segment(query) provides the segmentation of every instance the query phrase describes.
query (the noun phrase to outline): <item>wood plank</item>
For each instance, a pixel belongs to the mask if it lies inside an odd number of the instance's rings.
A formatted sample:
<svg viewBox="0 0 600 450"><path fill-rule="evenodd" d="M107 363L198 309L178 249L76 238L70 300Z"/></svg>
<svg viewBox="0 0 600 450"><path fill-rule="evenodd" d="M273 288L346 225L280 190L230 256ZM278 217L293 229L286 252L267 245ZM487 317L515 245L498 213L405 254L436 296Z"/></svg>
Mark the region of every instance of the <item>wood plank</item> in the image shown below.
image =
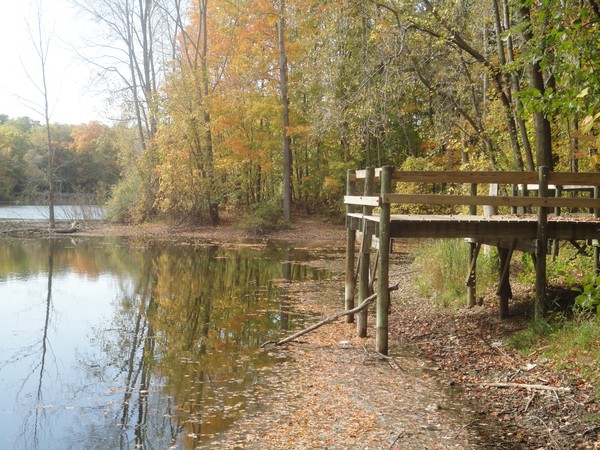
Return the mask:
<svg viewBox="0 0 600 450"><path fill-rule="evenodd" d="M435 194L387 194L382 197L382 203L450 205L480 205L503 206L540 207L590 208L600 208L600 199L582 198L530 197L494 196L467 196Z"/></svg>
<svg viewBox="0 0 600 450"><path fill-rule="evenodd" d="M376 196L350 196L346 195L344 198L344 203L347 205L356 205L376 207L380 206L380 197Z"/></svg>
<svg viewBox="0 0 600 450"><path fill-rule="evenodd" d="M415 222L397 221L392 221L391 226L391 237L418 238L461 238L468 237L486 239L535 239L536 235L536 221L530 221L513 223L507 226L506 222L495 221L477 222L466 221L462 222L454 221L441 221L435 221L425 222L419 221Z"/></svg>
<svg viewBox="0 0 600 450"><path fill-rule="evenodd" d="M366 176L366 170L356 170L354 175L351 179L352 182L361 181L365 180ZM377 182L380 178L381 173L382 169L380 168L375 168L374 179Z"/></svg>
<svg viewBox="0 0 600 450"><path fill-rule="evenodd" d="M538 179L538 173L529 171L418 171L395 171L392 178L397 181L404 182L447 183L482 183L519 184L537 183ZM579 185L600 186L600 173L594 172L549 172L549 184L560 185ZM366 170L358 170L352 176L350 180L354 182L365 180ZM381 168L375 168L375 179L379 180L381 172Z"/></svg>
<svg viewBox="0 0 600 450"><path fill-rule="evenodd" d="M479 216L458 215L454 216L430 215L391 215L391 231L392 237L422 238L470 238L478 240L485 239L487 243L494 245L505 240L511 241L515 239L535 239L537 224L536 216L515 217L511 216L493 216L486 218ZM600 239L600 221L565 219L551 217L548 223L548 237L553 239L572 240ZM363 217L367 222L368 229L377 235L379 219L378 215L366 216L359 214L352 214L347 217L347 225L352 229L361 230ZM530 249L518 247L519 250L527 251Z"/></svg>
<svg viewBox="0 0 600 450"><path fill-rule="evenodd" d="M588 172L580 172L576 173L566 172L549 172L548 179L549 184L560 185L583 185L600 186L600 173Z"/></svg>
<svg viewBox="0 0 600 450"><path fill-rule="evenodd" d="M514 184L537 183L538 177L537 172L524 172L514 171L510 172L490 171L396 171L393 175L393 179L398 182L414 182L437 183L480 183L487 184L491 183Z"/></svg>

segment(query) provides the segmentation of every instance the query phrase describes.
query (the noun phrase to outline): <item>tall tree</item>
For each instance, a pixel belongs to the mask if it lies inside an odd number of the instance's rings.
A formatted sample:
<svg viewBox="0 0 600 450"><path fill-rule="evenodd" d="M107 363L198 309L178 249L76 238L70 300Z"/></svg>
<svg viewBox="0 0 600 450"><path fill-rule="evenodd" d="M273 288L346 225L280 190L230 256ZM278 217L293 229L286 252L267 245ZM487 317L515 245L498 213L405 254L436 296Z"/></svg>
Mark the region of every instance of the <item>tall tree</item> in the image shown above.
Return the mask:
<svg viewBox="0 0 600 450"><path fill-rule="evenodd" d="M285 0L279 0L277 31L277 42L279 57L279 83L282 123L283 163L283 210L284 216L287 221L291 221L292 183L292 162L291 139L288 133L290 125L290 119L288 89L288 67L286 49L285 31L286 19L286 5Z"/></svg>
<svg viewBox="0 0 600 450"><path fill-rule="evenodd" d="M39 78L35 77L28 73L28 77L39 93L42 99L42 104L33 102L38 106L37 110L43 115L46 134L47 156L47 166L46 173L48 188L49 226L51 229L55 228L55 215L54 211L55 201L55 182L54 178L55 166L55 151L53 145L51 132L50 119L48 73L48 58L53 34L53 30L46 29L43 22L43 13L41 0L36 0L35 5L34 17L33 21L28 23L28 29L30 38L34 48L37 59L39 72Z"/></svg>
<svg viewBox="0 0 600 450"><path fill-rule="evenodd" d="M138 145L139 151L129 163L138 168L133 177L141 181L142 185L138 187L138 195L142 220L153 214L158 184L154 169L157 162L156 148L153 141L157 131L160 98L158 92L158 87L165 74L172 48L174 28L170 25L172 7L163 7L161 0L96 0L92 1L72 0L79 9L91 17L99 26L100 34L90 39L90 54L84 57L98 68L100 80L105 82L114 102L122 106L123 115L120 119L135 126L138 136Z"/></svg>

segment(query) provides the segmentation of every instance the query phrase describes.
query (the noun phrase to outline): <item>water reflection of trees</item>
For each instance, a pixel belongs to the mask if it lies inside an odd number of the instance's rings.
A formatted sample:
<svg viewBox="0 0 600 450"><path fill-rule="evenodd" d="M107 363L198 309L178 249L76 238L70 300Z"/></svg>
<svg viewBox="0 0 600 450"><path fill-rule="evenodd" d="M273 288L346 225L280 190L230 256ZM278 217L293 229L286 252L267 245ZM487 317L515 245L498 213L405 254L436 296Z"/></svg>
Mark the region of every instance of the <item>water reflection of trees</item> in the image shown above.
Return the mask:
<svg viewBox="0 0 600 450"><path fill-rule="evenodd" d="M32 375L39 375L37 405L42 405L51 346L47 343L52 314L52 277L75 266L75 272L91 277L106 270L120 274L120 292L114 300L114 318L91 332L91 347L81 342L77 371L86 377L76 383L67 379L77 412L66 417L55 409L50 411L68 422L59 426L72 426L72 432L66 439L64 448L166 448L170 445L189 448L204 444L228 429L249 409L257 406L256 386L264 380L273 357L256 347L290 325L289 305L282 290L289 281L318 278L320 273L304 266L290 262L291 258L276 249L259 250L139 241L72 241L57 240L8 246L0 243L0 255L8 255L19 268L34 260L32 272L42 273L38 252L48 245L48 287L46 318L41 345L30 349L29 353L42 351ZM33 407L22 429L27 448L35 448L33 441L44 442L43 426L47 409ZM12 272L5 260L0 257L0 275Z"/></svg>
<svg viewBox="0 0 600 450"><path fill-rule="evenodd" d="M25 416L19 432L19 440L26 449L38 449L50 433L47 417L47 407L44 400L44 381L47 370L47 360L50 349L49 334L49 328L51 323L52 301L52 287L54 268L54 259L55 243L51 239L48 243L47 256L47 285L45 303L45 312L43 325L41 330L42 336L38 342L29 348L30 352L28 351L20 355L19 359L30 359L35 362L29 372L25 374L20 390L16 393L15 403L18 403L30 379L34 377L36 381L35 394L30 397L36 402L29 409Z"/></svg>
<svg viewBox="0 0 600 450"><path fill-rule="evenodd" d="M87 363L104 368L99 372L105 377L119 380L122 397L120 411L116 414L121 426L118 446L122 448L132 445L148 446L151 441L192 448L229 429L257 400L252 388L265 377L265 368L273 362L267 352L257 351L258 344L289 325L287 307L280 304L282 278L289 280L300 277L314 277L314 271L289 263L283 265L276 259L266 258L258 250L231 249L215 246L192 246L182 245L170 247L152 246L145 249L145 258L140 267L140 275L134 289L123 288L114 322L110 328L120 330L116 335L108 333L99 340L104 348L103 359Z"/></svg>

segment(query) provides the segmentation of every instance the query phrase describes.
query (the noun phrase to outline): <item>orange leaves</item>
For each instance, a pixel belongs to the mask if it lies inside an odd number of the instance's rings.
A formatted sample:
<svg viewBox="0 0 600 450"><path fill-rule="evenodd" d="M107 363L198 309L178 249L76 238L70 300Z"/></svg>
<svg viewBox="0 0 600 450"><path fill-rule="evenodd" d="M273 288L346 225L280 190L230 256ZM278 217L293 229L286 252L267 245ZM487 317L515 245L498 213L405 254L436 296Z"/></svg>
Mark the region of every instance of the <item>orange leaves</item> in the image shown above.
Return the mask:
<svg viewBox="0 0 600 450"><path fill-rule="evenodd" d="M97 142L104 130L104 125L96 121L92 121L87 124L82 124L74 127L71 133L71 136L73 140L73 147L76 153L80 154L86 152L92 151L97 148Z"/></svg>

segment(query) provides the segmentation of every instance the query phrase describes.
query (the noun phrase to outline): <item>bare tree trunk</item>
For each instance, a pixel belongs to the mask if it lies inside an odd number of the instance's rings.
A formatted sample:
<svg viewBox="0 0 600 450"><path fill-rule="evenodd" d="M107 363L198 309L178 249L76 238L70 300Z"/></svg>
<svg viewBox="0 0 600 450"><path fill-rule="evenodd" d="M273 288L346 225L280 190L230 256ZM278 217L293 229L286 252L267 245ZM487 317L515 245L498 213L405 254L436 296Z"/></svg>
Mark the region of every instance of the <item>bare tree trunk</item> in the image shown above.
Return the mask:
<svg viewBox="0 0 600 450"><path fill-rule="evenodd" d="M285 0L280 0L279 7L279 14L277 30L278 34L279 66L280 78L279 82L280 90L280 99L282 111L282 129L283 151L283 210L284 216L287 221L291 221L291 211L292 189L291 181L292 173L291 139L288 135L288 129L290 124L289 117L288 76L287 60L285 48Z"/></svg>
<svg viewBox="0 0 600 450"><path fill-rule="evenodd" d="M53 33L45 34L42 23L42 9L41 0L36 3L36 21L33 25L36 30L32 30L32 24L28 23L29 29L29 34L33 44L39 63L39 68L41 72L41 84L35 86L41 94L43 98L42 112L44 119L48 159L46 173L48 185L49 228L55 229L55 220L54 205L55 201L54 166L55 153L52 143L52 138L50 122L49 101L49 90L47 82L47 64L51 38Z"/></svg>

